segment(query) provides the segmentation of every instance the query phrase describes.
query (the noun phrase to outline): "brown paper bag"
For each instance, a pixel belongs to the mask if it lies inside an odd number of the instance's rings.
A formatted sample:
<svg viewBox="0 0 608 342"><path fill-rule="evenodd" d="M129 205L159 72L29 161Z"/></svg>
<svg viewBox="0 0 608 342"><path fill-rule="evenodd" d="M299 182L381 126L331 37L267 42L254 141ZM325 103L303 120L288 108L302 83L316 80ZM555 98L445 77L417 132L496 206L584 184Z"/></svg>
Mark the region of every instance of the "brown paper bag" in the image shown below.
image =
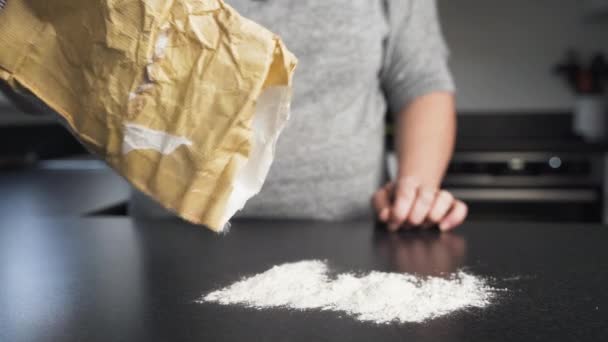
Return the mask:
<svg viewBox="0 0 608 342"><path fill-rule="evenodd" d="M219 231L250 197L259 192L274 156L274 145L288 117L291 92L291 82L296 60L277 36L255 23L242 17L222 0L10 0L0 14L0 78L15 88L25 88L60 114L77 137L92 151L105 159L107 163L136 187L185 219Z"/></svg>

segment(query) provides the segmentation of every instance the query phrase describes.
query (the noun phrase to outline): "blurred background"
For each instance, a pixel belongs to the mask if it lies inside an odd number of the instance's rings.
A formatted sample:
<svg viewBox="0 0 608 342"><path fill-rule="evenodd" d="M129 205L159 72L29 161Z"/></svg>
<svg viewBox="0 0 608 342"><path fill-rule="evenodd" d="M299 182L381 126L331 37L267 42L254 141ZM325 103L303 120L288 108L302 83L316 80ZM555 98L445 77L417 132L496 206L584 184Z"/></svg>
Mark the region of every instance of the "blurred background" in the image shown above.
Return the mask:
<svg viewBox="0 0 608 342"><path fill-rule="evenodd" d="M471 220L499 220L608 222L608 172L606 168L608 144L608 98L606 94L608 43L608 0L522 0L500 1L474 0L438 0L444 33L451 50L451 67L457 83L459 132L456 152L443 185L471 205ZM0 215L126 215L129 192L127 184L99 161L91 157L53 116L36 114L36 108L16 108L0 94ZM390 151L392 126L388 121L387 139L389 171L394 172L394 159Z"/></svg>

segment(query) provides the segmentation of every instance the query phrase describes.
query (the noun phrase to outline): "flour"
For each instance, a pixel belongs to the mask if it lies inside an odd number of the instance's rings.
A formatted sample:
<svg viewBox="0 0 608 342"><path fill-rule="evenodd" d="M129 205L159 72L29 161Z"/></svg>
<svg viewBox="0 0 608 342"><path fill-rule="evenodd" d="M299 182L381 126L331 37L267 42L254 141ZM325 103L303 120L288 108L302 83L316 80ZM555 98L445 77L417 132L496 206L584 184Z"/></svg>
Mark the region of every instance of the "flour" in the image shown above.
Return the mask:
<svg viewBox="0 0 608 342"><path fill-rule="evenodd" d="M278 265L263 273L246 278L227 287L207 294L199 302L214 302L224 305L238 304L259 309L280 307L301 310L326 310L346 313L362 321L367 321L379 324L394 322L421 322L467 308L482 308L489 305L495 290L487 285L484 280L460 271L446 279L433 277L422 278L409 274L374 272L363 275L345 273L330 278L326 262L314 260Z"/></svg>

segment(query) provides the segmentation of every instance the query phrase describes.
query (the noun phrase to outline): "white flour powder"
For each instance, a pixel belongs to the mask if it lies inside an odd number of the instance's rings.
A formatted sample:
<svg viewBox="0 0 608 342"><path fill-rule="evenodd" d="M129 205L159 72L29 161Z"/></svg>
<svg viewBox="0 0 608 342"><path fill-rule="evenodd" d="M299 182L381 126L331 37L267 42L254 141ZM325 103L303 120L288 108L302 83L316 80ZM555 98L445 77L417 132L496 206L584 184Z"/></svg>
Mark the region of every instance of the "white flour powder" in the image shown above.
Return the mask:
<svg viewBox="0 0 608 342"><path fill-rule="evenodd" d="M373 272L365 275L341 274L334 278L328 276L328 269L325 262L313 260L278 265L263 273L242 280L222 289L206 294L199 302L214 302L225 305L238 304L259 309L277 307L305 310L313 309L343 312L353 316L359 320L377 323L402 322L420 322L447 314L457 310L474 307L481 308L488 305L493 296L494 290L486 284L484 280L463 272L458 272L447 279L431 277L421 278L408 274Z"/></svg>

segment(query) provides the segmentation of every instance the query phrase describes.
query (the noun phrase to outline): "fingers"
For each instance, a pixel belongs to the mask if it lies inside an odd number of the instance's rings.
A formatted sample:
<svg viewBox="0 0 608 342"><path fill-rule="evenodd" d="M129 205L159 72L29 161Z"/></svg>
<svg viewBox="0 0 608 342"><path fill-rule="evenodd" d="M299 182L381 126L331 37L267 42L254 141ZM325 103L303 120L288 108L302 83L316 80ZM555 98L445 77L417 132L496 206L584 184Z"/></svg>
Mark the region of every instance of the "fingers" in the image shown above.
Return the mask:
<svg viewBox="0 0 608 342"><path fill-rule="evenodd" d="M390 217L391 199L392 194L394 186L394 183L389 183L377 191L374 195L372 199L372 203L377 215L379 220L384 223L388 222Z"/></svg>
<svg viewBox="0 0 608 342"><path fill-rule="evenodd" d="M463 223L468 213L468 209L465 203L456 199L447 191L443 190L438 192L430 189L422 188L415 178L402 178L396 183L389 183L377 191L372 198L372 204L380 221L387 224L390 231L395 231L401 228L408 228L416 226L425 228L429 228L435 225L439 225L440 229L444 231L450 230Z"/></svg>
<svg viewBox="0 0 608 342"><path fill-rule="evenodd" d="M409 215L415 201L419 184L414 178L405 178L400 180L395 184L394 195L394 201L391 212L391 216L389 224L389 230L395 231L405 222Z"/></svg>
<svg viewBox="0 0 608 342"><path fill-rule="evenodd" d="M419 226L423 224L428 215L431 210L433 203L435 199L435 191L430 190L426 189L419 189L417 197L410 214L407 219L408 223L415 226Z"/></svg>
<svg viewBox="0 0 608 342"><path fill-rule="evenodd" d="M468 208L466 204L460 200L456 200L448 214L443 218L439 224L439 228L443 231L447 231L452 229L458 226L463 223L468 213Z"/></svg>
<svg viewBox="0 0 608 342"><path fill-rule="evenodd" d="M442 190L437 195L428 216L428 220L433 224L437 224L441 222L448 212L453 205L455 200L452 194L451 195L448 191Z"/></svg>

